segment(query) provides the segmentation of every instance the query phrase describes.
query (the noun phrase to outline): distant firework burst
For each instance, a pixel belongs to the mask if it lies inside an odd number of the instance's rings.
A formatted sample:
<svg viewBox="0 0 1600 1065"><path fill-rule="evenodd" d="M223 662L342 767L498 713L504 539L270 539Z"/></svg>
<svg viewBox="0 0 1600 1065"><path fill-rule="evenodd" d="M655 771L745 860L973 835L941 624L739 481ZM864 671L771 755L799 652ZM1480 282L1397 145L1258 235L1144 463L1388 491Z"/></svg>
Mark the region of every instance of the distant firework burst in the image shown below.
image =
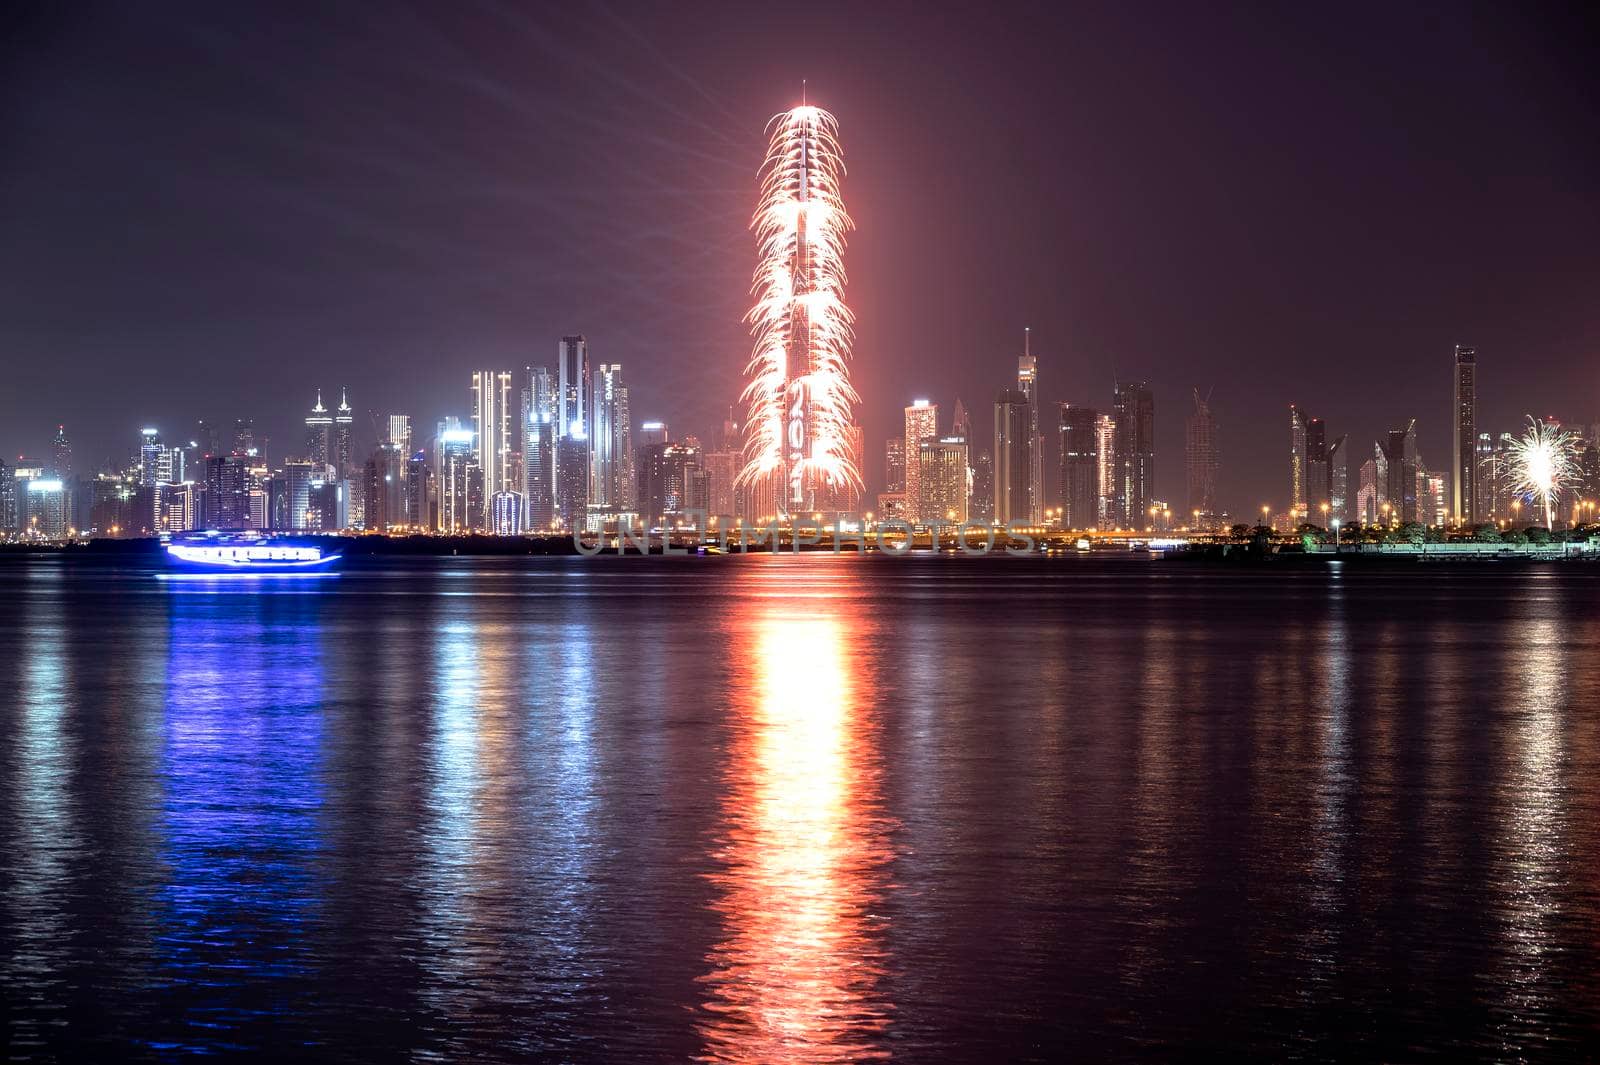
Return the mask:
<svg viewBox="0 0 1600 1065"><path fill-rule="evenodd" d="M818 509L836 509L840 499L860 490L862 482L854 450L853 405L860 399L848 380L854 317L843 299L846 277L842 258L851 222L839 193L845 170L834 117L820 108L804 105L772 118L767 155L761 171L760 200L750 227L756 235L759 257L751 291L755 301L747 316L755 342L742 398L747 408L743 467L737 481L780 516Z"/></svg>
<svg viewBox="0 0 1600 1065"><path fill-rule="evenodd" d="M1578 471L1575 456L1576 437L1556 424L1529 417L1530 429L1523 437L1512 442L1509 449L1514 493L1542 501L1546 528L1553 528L1555 504L1566 485L1574 479Z"/></svg>

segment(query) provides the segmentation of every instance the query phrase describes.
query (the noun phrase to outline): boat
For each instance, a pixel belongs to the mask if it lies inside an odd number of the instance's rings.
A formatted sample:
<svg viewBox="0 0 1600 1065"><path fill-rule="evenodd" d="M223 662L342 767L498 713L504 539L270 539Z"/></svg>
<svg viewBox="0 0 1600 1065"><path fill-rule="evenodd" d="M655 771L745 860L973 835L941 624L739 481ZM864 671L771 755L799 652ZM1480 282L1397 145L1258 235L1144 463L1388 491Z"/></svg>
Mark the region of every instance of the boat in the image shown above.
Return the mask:
<svg viewBox="0 0 1600 1065"><path fill-rule="evenodd" d="M167 563L174 569L191 572L230 573L318 573L328 571L343 556L338 552L328 552L318 545L283 539L260 533L230 533L206 532L172 539L166 546Z"/></svg>

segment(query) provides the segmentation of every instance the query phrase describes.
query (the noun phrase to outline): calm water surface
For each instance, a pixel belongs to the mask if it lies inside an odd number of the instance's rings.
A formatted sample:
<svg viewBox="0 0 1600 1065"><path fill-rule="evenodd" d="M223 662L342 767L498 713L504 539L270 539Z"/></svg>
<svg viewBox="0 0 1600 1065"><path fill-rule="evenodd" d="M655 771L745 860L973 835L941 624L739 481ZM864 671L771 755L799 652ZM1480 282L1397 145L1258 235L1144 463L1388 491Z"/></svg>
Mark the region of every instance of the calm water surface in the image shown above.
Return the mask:
<svg viewBox="0 0 1600 1065"><path fill-rule="evenodd" d="M801 558L440 560L373 563L326 580L162 580L149 571L42 559L0 561L0 993L9 1056L91 1061L247 1050L327 1058L776 1061L824 1062L1176 1057L1587 1060L1600 1051L1600 568L1221 569L1145 561Z"/></svg>

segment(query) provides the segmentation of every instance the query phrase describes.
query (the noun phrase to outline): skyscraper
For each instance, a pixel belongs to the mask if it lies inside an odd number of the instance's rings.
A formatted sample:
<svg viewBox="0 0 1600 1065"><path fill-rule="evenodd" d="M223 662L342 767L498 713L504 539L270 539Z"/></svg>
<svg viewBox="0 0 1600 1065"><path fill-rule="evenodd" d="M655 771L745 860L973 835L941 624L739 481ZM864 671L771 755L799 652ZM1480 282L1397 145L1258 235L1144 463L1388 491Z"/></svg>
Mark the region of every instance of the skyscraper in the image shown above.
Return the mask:
<svg viewBox="0 0 1600 1065"><path fill-rule="evenodd" d="M1042 423L1040 419L1037 358L1031 354L1031 329L1025 327L1025 350L1018 360L1018 389L1026 398L1029 410L1030 427L1028 463L1028 521L1037 524L1042 520L1044 490L1042 452Z"/></svg>
<svg viewBox="0 0 1600 1065"><path fill-rule="evenodd" d="M1118 383L1114 390L1113 415L1115 430L1115 458L1117 469L1117 521L1122 528L1143 529L1149 522L1147 511L1154 494L1155 475L1153 394L1147 382Z"/></svg>
<svg viewBox="0 0 1600 1065"><path fill-rule="evenodd" d="M1031 450L1029 445L1032 435L1028 396L1017 390L1005 390L998 395L995 406L994 462L994 520L1001 525L1030 522L1029 480L1031 469Z"/></svg>
<svg viewBox="0 0 1600 1065"><path fill-rule="evenodd" d="M70 485L73 472L72 449L63 425L58 425L52 444L52 461L49 473Z"/></svg>
<svg viewBox="0 0 1600 1065"><path fill-rule="evenodd" d="M753 285L755 303L747 317L755 339L743 396L748 408L741 486L763 499L773 499L773 514L796 515L819 509L837 509L841 500L854 499L861 489L860 460L850 430L857 396L847 376L852 340L851 313L843 299L846 280L842 266L849 221L840 193L844 169L835 118L819 107L801 105L769 123L770 141L760 176L760 199L753 224L760 254Z"/></svg>
<svg viewBox="0 0 1600 1065"><path fill-rule="evenodd" d="M631 497L632 445L627 406L627 388L623 385L620 364L601 364L594 372L591 389L590 424L591 475L588 507L613 515L632 508Z"/></svg>
<svg viewBox="0 0 1600 1065"><path fill-rule="evenodd" d="M472 374L473 413L472 417L475 434L476 461L483 481L483 499L488 500L498 493L508 491L520 491L522 486L514 480L513 443L516 439L513 429L515 422L512 401L512 375L510 371L483 370Z"/></svg>
<svg viewBox="0 0 1600 1065"><path fill-rule="evenodd" d="M918 454L920 499L917 507L926 521L945 521L966 522L969 515L969 486L968 445L965 440L949 437L921 443Z"/></svg>
<svg viewBox="0 0 1600 1065"><path fill-rule="evenodd" d="M558 343L557 400L555 415L558 437L574 435L586 439L588 435L587 426L591 373L586 338L582 335L563 336Z"/></svg>
<svg viewBox="0 0 1600 1065"><path fill-rule="evenodd" d="M328 461L333 467L335 480L341 481L349 479L352 475L353 449L353 411L348 402L346 390L341 387L341 400L335 413L331 432Z"/></svg>
<svg viewBox="0 0 1600 1065"><path fill-rule="evenodd" d="M330 437L333 425L333 417L324 406L320 389L318 389L315 405L305 419L306 433L306 457L314 465L325 468L330 464L332 452Z"/></svg>
<svg viewBox="0 0 1600 1065"><path fill-rule="evenodd" d="M912 405L904 408L904 436L903 453L905 461L905 490L907 517L913 522L925 519L917 510L920 495L920 465L915 459L924 441L937 439L938 406L925 399L916 399Z"/></svg>
<svg viewBox="0 0 1600 1065"><path fill-rule="evenodd" d="M558 393L557 378L544 367L527 367L522 399L523 433L523 489L528 501L525 523L532 530L548 530L553 526L555 514L556 452Z"/></svg>
<svg viewBox="0 0 1600 1065"><path fill-rule="evenodd" d="M1217 488L1219 461L1216 422L1209 406L1210 393L1202 399L1197 388L1192 392L1195 408L1186 423L1187 500L1190 514L1195 520L1208 526L1218 513Z"/></svg>
<svg viewBox="0 0 1600 1065"><path fill-rule="evenodd" d="M1099 453L1096 431L1097 412L1092 408L1062 402L1059 406L1060 490L1063 507L1063 524L1066 528L1083 530L1099 528L1100 520L1099 491L1100 482Z"/></svg>
<svg viewBox="0 0 1600 1065"><path fill-rule="evenodd" d="M1342 521L1348 520L1348 473L1349 457L1346 445L1348 436L1342 434L1328 447L1327 454L1328 481L1329 487L1328 496L1329 510L1326 516L1328 520L1336 519Z"/></svg>
<svg viewBox="0 0 1600 1065"><path fill-rule="evenodd" d="M1416 420L1412 419L1406 428L1389 431L1387 443L1381 446L1386 465L1385 501L1391 508L1391 513L1402 523L1420 521L1419 494L1419 460L1415 430Z"/></svg>
<svg viewBox="0 0 1600 1065"><path fill-rule="evenodd" d="M1095 439L1099 477L1098 500L1099 528L1106 531L1118 525L1118 485L1120 480L1117 467L1115 443L1116 438L1115 419L1112 414L1097 414L1095 422Z"/></svg>
<svg viewBox="0 0 1600 1065"><path fill-rule="evenodd" d="M441 532L467 532L484 527L483 483L475 431L461 427L453 416L441 424L435 440L435 478L438 494L438 510L436 526Z"/></svg>
<svg viewBox="0 0 1600 1065"><path fill-rule="evenodd" d="M905 436L889 439L885 446L885 469L884 492L889 493L904 493L906 487Z"/></svg>
<svg viewBox="0 0 1600 1065"><path fill-rule="evenodd" d="M1454 354L1453 395L1453 452L1450 494L1450 515L1456 525L1469 527L1481 520L1477 492L1476 460L1477 436L1475 413L1475 390L1476 358L1475 349L1457 345Z"/></svg>
<svg viewBox="0 0 1600 1065"><path fill-rule="evenodd" d="M1298 521L1300 515L1306 511L1308 502L1308 416L1296 405L1290 404L1290 478L1289 511L1293 519Z"/></svg>

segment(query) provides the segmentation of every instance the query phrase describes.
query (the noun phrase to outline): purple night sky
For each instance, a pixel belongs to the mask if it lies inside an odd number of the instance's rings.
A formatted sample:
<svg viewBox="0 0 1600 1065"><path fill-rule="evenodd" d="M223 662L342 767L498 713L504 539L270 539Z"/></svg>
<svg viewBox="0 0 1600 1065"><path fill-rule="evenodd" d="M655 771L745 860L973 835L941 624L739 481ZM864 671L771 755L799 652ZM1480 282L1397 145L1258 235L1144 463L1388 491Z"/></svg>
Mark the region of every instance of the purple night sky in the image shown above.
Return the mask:
<svg viewBox="0 0 1600 1065"><path fill-rule="evenodd" d="M66 422L81 473L128 454L143 423L184 438L198 419L255 418L277 457L301 444L297 424L317 388L349 387L358 412L408 411L419 425L469 410L469 370L552 363L559 335L585 332L595 361L622 362L636 421L663 417L677 433L706 433L737 395L750 344L742 319L755 254L748 224L767 117L809 96L837 115L850 172L844 195L858 226L848 256L869 486L880 487L882 443L913 396L968 403L981 436L991 431L994 394L1012 381L1025 325L1033 327L1044 398L1108 406L1113 375L1151 378L1157 396L1159 496L1183 501L1183 423L1192 386L1210 389L1221 426L1223 504L1238 513L1287 497L1287 404L1298 401L1365 456L1378 432L1417 416L1425 461L1446 467L1452 345L1478 347L1481 430L1513 429L1526 412L1600 420L1597 28L1576 8L1454 5L1013 7L879 3L789 5L403 4L82 4L13 7L0 18L0 360L0 453L44 454L55 423Z"/></svg>

